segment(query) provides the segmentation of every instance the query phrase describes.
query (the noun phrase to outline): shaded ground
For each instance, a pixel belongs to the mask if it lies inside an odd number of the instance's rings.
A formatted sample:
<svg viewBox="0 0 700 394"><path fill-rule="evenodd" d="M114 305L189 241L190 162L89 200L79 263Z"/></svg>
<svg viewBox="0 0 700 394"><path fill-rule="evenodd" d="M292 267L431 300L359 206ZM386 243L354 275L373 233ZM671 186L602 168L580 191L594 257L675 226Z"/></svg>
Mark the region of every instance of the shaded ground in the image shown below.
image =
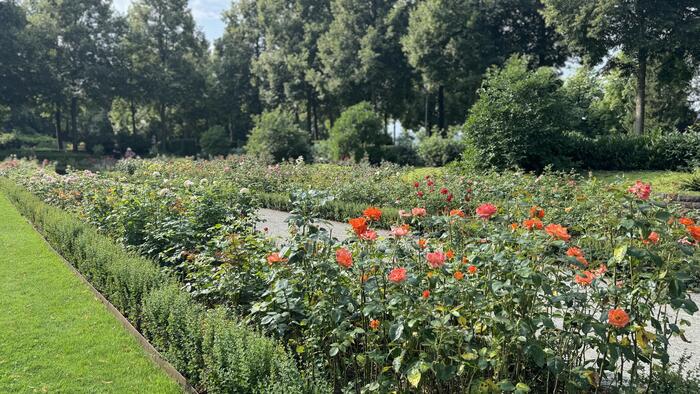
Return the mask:
<svg viewBox="0 0 700 394"><path fill-rule="evenodd" d="M691 322L691 327L681 326L686 331L685 336L692 343L686 343L679 337L675 337L671 338L670 356L672 361L677 361L686 353L691 356L691 362L695 365L700 364L700 312L696 312L692 317L681 311L679 319L684 319ZM285 221L290 215L286 212L267 209L261 209L258 213L262 222L256 227L262 231L267 227L267 232L271 237L283 239L287 236L287 224ZM335 237L342 241L348 238L349 225L344 223L330 221L327 227ZM692 297L696 304L700 305L700 294L693 294ZM379 236L385 236L389 233L385 231L379 231Z"/></svg>
<svg viewBox="0 0 700 394"><path fill-rule="evenodd" d="M36 392L98 393L181 393L180 387L152 362L135 340L82 282L78 279L16 210L4 195L0 194L0 312L0 393Z"/></svg>

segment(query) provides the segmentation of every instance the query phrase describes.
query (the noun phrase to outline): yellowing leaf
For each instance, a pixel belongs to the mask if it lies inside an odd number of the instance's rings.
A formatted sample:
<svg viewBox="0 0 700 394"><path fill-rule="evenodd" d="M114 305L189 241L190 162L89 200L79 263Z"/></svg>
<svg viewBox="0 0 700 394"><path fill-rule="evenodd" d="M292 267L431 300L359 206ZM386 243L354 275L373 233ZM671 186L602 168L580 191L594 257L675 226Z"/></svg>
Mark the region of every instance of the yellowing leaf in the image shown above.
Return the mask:
<svg viewBox="0 0 700 394"><path fill-rule="evenodd" d="M421 373L419 369L414 367L409 372L407 377L409 382L413 387L417 387L420 382L421 378Z"/></svg>

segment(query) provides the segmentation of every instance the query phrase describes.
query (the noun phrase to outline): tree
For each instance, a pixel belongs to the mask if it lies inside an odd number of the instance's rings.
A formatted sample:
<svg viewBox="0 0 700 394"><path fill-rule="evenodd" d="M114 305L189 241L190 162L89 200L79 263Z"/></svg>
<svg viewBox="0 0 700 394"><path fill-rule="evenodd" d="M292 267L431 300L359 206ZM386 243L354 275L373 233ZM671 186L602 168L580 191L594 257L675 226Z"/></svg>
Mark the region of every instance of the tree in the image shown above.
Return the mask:
<svg viewBox="0 0 700 394"><path fill-rule="evenodd" d="M45 49L51 77L55 85L51 95L55 105L57 135L60 139L61 108L67 98L70 109L70 128L74 151L78 148L79 139L78 120L81 100L98 99L111 89L105 82L109 80L107 76L112 65L116 38L113 29L114 25L112 17L111 2L100 0L65 0L58 2L47 0L30 0L28 6L30 11L29 19L33 26L34 33L45 37L48 45Z"/></svg>
<svg viewBox="0 0 700 394"><path fill-rule="evenodd" d="M0 105L18 105L28 100L33 86L34 77L38 75L33 68L35 54L27 33L27 19L24 10L12 1L0 3L0 43Z"/></svg>
<svg viewBox="0 0 700 394"><path fill-rule="evenodd" d="M147 77L145 87L148 94L144 99L155 107L158 114L159 122L154 131L157 143L164 147L168 139L173 135L175 125L179 120L181 128L186 134L188 127L184 127L184 118L176 119L175 109L192 109L192 103L187 104L190 98L203 96L204 78L200 71L207 52L207 44L201 32L196 30L194 21L186 0L138 0L132 4L128 12L128 21L130 32L128 38L135 51L134 68Z"/></svg>
<svg viewBox="0 0 700 394"><path fill-rule="evenodd" d="M323 65L323 87L336 101L342 108L364 101L371 103L375 110L381 113L386 121L388 116L398 117L403 114L406 100L412 95L414 75L402 50L400 39L407 27L409 6L407 2L392 0L376 0L369 2L362 0L334 0L331 4L333 20L319 42L319 56Z"/></svg>
<svg viewBox="0 0 700 394"><path fill-rule="evenodd" d="M253 126L253 116L262 112L262 105L255 77L252 72L252 64L259 55L262 49L262 34L258 21L257 6L253 0L243 0L233 3L231 9L225 12L226 28L222 37L215 42L212 60L212 84L210 105L217 124L223 124L228 133L230 141L240 146L244 143L250 130Z"/></svg>
<svg viewBox="0 0 700 394"><path fill-rule="evenodd" d="M644 133L645 123L648 65L672 52L676 58L698 58L700 49L697 38L700 34L700 9L696 0L669 0L665 1L645 0L630 1L626 0L542 0L545 4L545 15L547 22L560 32L573 52L583 57L586 62L596 64L602 61L612 51L620 49L635 60L636 87L634 132Z"/></svg>
<svg viewBox="0 0 700 394"><path fill-rule="evenodd" d="M475 92L486 69L493 64L500 65L513 53L531 54L537 65L558 65L565 60L565 51L558 44L558 35L551 29L546 27L540 14L541 4L538 0L508 0L494 1L472 0L424 0L411 12L407 35L401 41L410 63L421 75L425 91L425 126L428 131L432 128L432 115L435 104L431 97L437 94L437 126L444 134L448 124L455 124L463 121L466 111L475 99Z"/></svg>

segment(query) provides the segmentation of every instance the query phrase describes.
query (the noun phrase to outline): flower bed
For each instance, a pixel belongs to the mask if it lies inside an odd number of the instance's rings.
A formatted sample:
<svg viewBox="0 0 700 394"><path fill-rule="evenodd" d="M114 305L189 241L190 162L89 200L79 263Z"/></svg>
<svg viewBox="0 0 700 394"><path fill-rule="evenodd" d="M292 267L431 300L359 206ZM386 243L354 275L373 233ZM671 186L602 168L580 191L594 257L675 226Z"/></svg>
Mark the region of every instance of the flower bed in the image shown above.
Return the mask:
<svg viewBox="0 0 700 394"><path fill-rule="evenodd" d="M252 230L254 203L239 179L228 178L228 161L196 162L141 161L121 163L122 171L106 175L72 174L54 182L45 178L52 175L23 163L5 164L5 173L48 201L78 213L142 253L156 258L204 303L232 308L285 342L300 362L323 372L336 390L423 391L588 391L605 384L638 386L644 374L668 365L668 338L682 335L686 323L678 319L678 310L694 313L698 308L686 294L698 271L700 227L662 202L651 201L649 184L606 185L564 173L536 177L497 173L471 180L455 175L423 178L401 186L408 196L394 205L397 210L390 237L383 239L374 231L378 223L386 223L383 209L370 207L351 221L355 236L341 245L315 226L332 198L326 193L309 192L293 194L290 238L278 249Z"/></svg>

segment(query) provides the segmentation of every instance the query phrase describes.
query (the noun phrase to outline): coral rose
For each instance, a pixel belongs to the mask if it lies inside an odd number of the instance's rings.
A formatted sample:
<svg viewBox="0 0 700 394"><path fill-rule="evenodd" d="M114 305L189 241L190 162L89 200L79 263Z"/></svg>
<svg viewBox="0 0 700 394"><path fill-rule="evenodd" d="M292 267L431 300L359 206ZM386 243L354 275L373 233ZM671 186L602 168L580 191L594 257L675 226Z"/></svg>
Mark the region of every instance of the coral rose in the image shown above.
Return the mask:
<svg viewBox="0 0 700 394"><path fill-rule="evenodd" d="M543 224L542 221L537 218L531 218L533 219L528 219L523 221L523 227L524 227L529 230L538 229L538 230L543 228Z"/></svg>
<svg viewBox="0 0 700 394"><path fill-rule="evenodd" d="M537 206L532 206L534 207L531 207L529 212L531 218L537 218L541 219L544 218L545 214L545 210Z"/></svg>
<svg viewBox="0 0 700 394"><path fill-rule="evenodd" d="M478 270L478 268L474 265L470 265L468 268L468 272L471 274L475 274Z"/></svg>
<svg viewBox="0 0 700 394"><path fill-rule="evenodd" d="M390 234L395 237L398 238L405 236L409 233L409 226L405 224L403 226L397 227L392 228Z"/></svg>
<svg viewBox="0 0 700 394"><path fill-rule="evenodd" d="M685 217L681 217L678 221L679 221L679 223L687 227L687 226L694 225L695 223L695 221L693 219Z"/></svg>
<svg viewBox="0 0 700 394"><path fill-rule="evenodd" d="M443 266L446 258L445 254L439 251L435 251L437 252L428 253L426 254L426 258L430 266L435 269L436 268Z"/></svg>
<svg viewBox="0 0 700 394"><path fill-rule="evenodd" d="M635 184L629 188L628 187L628 192L633 194L642 200L648 200L651 192L651 184L647 183L647 185L639 180L637 180Z"/></svg>
<svg viewBox="0 0 700 394"><path fill-rule="evenodd" d="M421 208L417 207L411 210L412 215L415 217L421 217L426 216L427 212L425 208Z"/></svg>
<svg viewBox="0 0 700 394"><path fill-rule="evenodd" d="M453 275L454 278L459 281L463 279L464 278L464 274L460 271L456 271Z"/></svg>
<svg viewBox="0 0 700 394"><path fill-rule="evenodd" d="M456 216L464 218L465 217L465 213L460 209L453 209L449 212L449 216Z"/></svg>
<svg viewBox="0 0 700 394"><path fill-rule="evenodd" d="M376 330L379 328L380 324L379 320L375 319L372 319L369 324L369 325L372 330Z"/></svg>
<svg viewBox="0 0 700 394"><path fill-rule="evenodd" d="M279 253L275 252L273 253L271 253L267 258L268 263L271 265L275 263L284 262L288 261L288 259L280 256Z"/></svg>
<svg viewBox="0 0 700 394"><path fill-rule="evenodd" d="M492 217L497 211L497 207L494 205L489 203L485 203L476 208L476 214L481 218L486 220Z"/></svg>
<svg viewBox="0 0 700 394"><path fill-rule="evenodd" d="M546 232L553 237L562 240L567 241L572 237L568 233L567 228L557 224L550 224L545 227Z"/></svg>
<svg viewBox="0 0 700 394"><path fill-rule="evenodd" d="M590 285L595 278L595 276L592 272L588 271L583 271L584 276L577 274L575 276L575 282L582 286L585 286Z"/></svg>
<svg viewBox="0 0 700 394"><path fill-rule="evenodd" d="M691 225L686 227L689 233L696 241L700 241L700 226L695 225Z"/></svg>
<svg viewBox="0 0 700 394"><path fill-rule="evenodd" d="M352 255L350 251L344 248L340 248L336 250L336 260L339 265L347 269L351 267L353 262Z"/></svg>
<svg viewBox="0 0 700 394"><path fill-rule="evenodd" d="M656 244L659 242L660 238L659 234L653 231L652 231L647 238L648 239L643 240L643 243L646 244Z"/></svg>
<svg viewBox="0 0 700 394"><path fill-rule="evenodd" d="M378 235L375 231L371 230L366 230L368 231L363 232L360 236L361 239L369 241L374 241L377 239Z"/></svg>
<svg viewBox="0 0 700 394"><path fill-rule="evenodd" d="M428 290L424 290L422 293L422 297L426 299L429 298L430 295L430 291Z"/></svg>
<svg viewBox="0 0 700 394"><path fill-rule="evenodd" d="M623 309L617 308L609 311L608 316L608 323L613 326L617 328L623 328L630 322L629 316Z"/></svg>
<svg viewBox="0 0 700 394"><path fill-rule="evenodd" d="M404 268L396 268L392 270L391 270L388 275L388 280L394 283L400 283L407 279L407 270Z"/></svg>

